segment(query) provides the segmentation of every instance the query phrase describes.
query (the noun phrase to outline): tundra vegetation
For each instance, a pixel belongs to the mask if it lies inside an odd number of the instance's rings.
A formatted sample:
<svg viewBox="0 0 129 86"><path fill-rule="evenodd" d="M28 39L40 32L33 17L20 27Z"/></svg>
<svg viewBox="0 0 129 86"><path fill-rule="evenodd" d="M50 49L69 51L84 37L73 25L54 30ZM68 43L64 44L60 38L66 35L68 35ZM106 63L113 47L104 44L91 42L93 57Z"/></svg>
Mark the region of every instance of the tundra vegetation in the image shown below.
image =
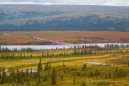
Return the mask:
<svg viewBox="0 0 129 86"><path fill-rule="evenodd" d="M110 45L108 44L104 46L106 47L90 46L80 46L68 49L62 49L42 50L38 50L28 49L16 50L18 49L12 50L12 51L7 48L0 48L0 66L1 64L0 71L0 86L115 86L125 86L129 85L129 81L128 83L129 77L129 45L123 46L125 45Z"/></svg>
<svg viewBox="0 0 129 86"><path fill-rule="evenodd" d="M129 12L128 14L129 7L127 6L105 6L87 5L44 5L20 5L12 5L6 4L8 5L0 5L0 31L23 31L25 30L30 31L34 30L35 31L41 30L48 31L79 31L77 30L86 31L120 31L124 32L129 31Z"/></svg>
<svg viewBox="0 0 129 86"><path fill-rule="evenodd" d="M0 5L0 45L47 45L58 44L52 42L55 40L58 42L69 43L73 44L96 43L129 43L129 11L128 13L129 7L127 6L122 7L118 6L98 6L90 5L92 6L78 5L45 5L47 6L41 5L11 5ZM74 48L64 49L39 50L35 50L30 48L20 50L16 48L12 50L5 48L0 47L0 86L128 86L129 84L128 79L129 81L129 45L109 45L109 44L104 47L94 46L75 46ZM120 30L122 32L116 32Z"/></svg>
<svg viewBox="0 0 129 86"><path fill-rule="evenodd" d="M13 32L9 31L3 31L2 33L1 31L0 38L0 44L3 45L44 45L49 44L50 46L51 42L48 40L50 40L69 43L73 44L77 44L94 43L129 43L129 32L117 32L113 31L115 32L108 31L110 32L106 31L17 31ZM38 40L35 38L31 38L33 37L31 36L36 37L43 39L47 39L46 40L42 40L38 39Z"/></svg>

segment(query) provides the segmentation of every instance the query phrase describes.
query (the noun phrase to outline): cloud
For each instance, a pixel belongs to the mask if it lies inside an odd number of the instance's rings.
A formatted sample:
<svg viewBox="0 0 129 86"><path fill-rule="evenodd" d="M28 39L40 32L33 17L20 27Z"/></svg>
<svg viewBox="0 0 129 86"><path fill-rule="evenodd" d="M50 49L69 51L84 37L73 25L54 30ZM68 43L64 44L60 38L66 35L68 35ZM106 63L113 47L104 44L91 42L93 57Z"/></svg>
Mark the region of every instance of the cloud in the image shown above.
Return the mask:
<svg viewBox="0 0 129 86"><path fill-rule="evenodd" d="M129 0L122 0L124 1L118 0L119 1L111 0L113 1L108 1L102 4L105 5L118 6L129 6Z"/></svg>
<svg viewBox="0 0 129 86"><path fill-rule="evenodd" d="M19 0L0 0L0 4L39 4L48 5L57 4L61 4L76 5L103 5L118 6L129 6L129 0L21 0L23 1Z"/></svg>
<svg viewBox="0 0 129 86"><path fill-rule="evenodd" d="M48 2L42 3L38 2L34 3L36 2L1 2L0 4L33 4L46 5L67 5L67 3L54 3Z"/></svg>

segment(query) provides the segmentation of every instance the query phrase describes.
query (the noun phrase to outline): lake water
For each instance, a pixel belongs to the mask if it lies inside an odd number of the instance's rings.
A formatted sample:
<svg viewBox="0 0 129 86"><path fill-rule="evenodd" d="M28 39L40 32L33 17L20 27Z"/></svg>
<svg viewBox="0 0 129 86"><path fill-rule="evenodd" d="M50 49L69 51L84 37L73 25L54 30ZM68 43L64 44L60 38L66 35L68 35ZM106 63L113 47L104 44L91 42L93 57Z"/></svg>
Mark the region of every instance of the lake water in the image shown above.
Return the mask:
<svg viewBox="0 0 129 86"><path fill-rule="evenodd" d="M110 45L114 44L112 45L120 45L118 46L123 45L125 45L123 46L129 45L129 43L94 43L90 44L77 44L63 45L1 45L0 44L1 48L6 48L6 47L11 50L15 49L16 47L18 51L19 50L23 48L26 49L27 48L31 48L36 50L45 49L61 49L66 48L64 49L73 48L75 45L76 47L80 46L80 47L84 45L89 46L95 46L96 45L100 47L103 47L108 44Z"/></svg>
<svg viewBox="0 0 129 86"><path fill-rule="evenodd" d="M96 65L106 65L106 63L96 62L85 62L85 64L89 64Z"/></svg>
<svg viewBox="0 0 129 86"><path fill-rule="evenodd" d="M95 65L101 65L105 66L108 65L113 66L113 64L104 63L100 62L84 62L84 64L88 64Z"/></svg>
<svg viewBox="0 0 129 86"><path fill-rule="evenodd" d="M38 71L36 70L28 70L29 74L30 72L34 73ZM23 70L24 74L26 71L27 70Z"/></svg>

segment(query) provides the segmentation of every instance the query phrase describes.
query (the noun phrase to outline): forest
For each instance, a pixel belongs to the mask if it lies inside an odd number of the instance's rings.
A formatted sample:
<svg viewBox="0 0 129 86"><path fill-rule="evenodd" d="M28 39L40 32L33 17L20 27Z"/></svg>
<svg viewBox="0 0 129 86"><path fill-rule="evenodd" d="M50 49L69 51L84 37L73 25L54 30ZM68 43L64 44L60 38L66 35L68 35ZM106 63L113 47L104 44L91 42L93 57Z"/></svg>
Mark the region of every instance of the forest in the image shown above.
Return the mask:
<svg viewBox="0 0 129 86"><path fill-rule="evenodd" d="M47 31L79 31L77 30L84 31L119 31L124 32L129 31L129 27L128 22L129 24L129 18L120 18L108 16L105 16L105 18L102 18L98 15L89 15L85 16L73 17L66 19L65 17L55 18L51 20L47 20L43 22L34 21L30 21L22 25L20 25L16 26L12 24L8 24L0 25L0 30L3 31L25 31L23 30L32 31L36 31L40 30Z"/></svg>
<svg viewBox="0 0 129 86"><path fill-rule="evenodd" d="M7 48L0 48L0 65L4 65L0 67L1 74L0 72L0 85L3 86L55 86L91 86L89 85L96 86L124 86L129 84L128 82L129 76L129 60L128 56L129 50L129 45L110 45L108 44L104 46L106 47L92 46L80 46L68 49L60 49L44 50L24 49L19 50L15 49L14 50L10 50Z"/></svg>
<svg viewBox="0 0 129 86"><path fill-rule="evenodd" d="M119 6L98 6L90 5L92 6L86 5L62 5L47 5L49 6L41 5L0 5L0 11L1 9L0 16L0 31L30 31L34 30L35 31L39 30L48 31L79 31L77 30L84 31L120 31L124 32L129 31L129 24L128 26L129 20L129 11L128 13L129 7L127 6L123 7Z"/></svg>

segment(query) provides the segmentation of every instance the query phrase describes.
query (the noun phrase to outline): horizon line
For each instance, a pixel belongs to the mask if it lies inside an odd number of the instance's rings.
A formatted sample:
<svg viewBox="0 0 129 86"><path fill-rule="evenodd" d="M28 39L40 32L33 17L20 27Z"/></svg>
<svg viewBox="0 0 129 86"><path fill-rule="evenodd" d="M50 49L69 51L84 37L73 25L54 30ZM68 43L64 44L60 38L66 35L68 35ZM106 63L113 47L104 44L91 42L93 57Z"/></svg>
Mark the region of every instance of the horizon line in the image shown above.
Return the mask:
<svg viewBox="0 0 129 86"><path fill-rule="evenodd" d="M84 4L80 3L76 4L66 3L53 3L49 2L41 3L37 2L39 3L31 2L0 2L0 5L15 5L16 4L25 5L29 4L27 5L90 5L103 6L129 6L127 5L113 5L99 4Z"/></svg>

